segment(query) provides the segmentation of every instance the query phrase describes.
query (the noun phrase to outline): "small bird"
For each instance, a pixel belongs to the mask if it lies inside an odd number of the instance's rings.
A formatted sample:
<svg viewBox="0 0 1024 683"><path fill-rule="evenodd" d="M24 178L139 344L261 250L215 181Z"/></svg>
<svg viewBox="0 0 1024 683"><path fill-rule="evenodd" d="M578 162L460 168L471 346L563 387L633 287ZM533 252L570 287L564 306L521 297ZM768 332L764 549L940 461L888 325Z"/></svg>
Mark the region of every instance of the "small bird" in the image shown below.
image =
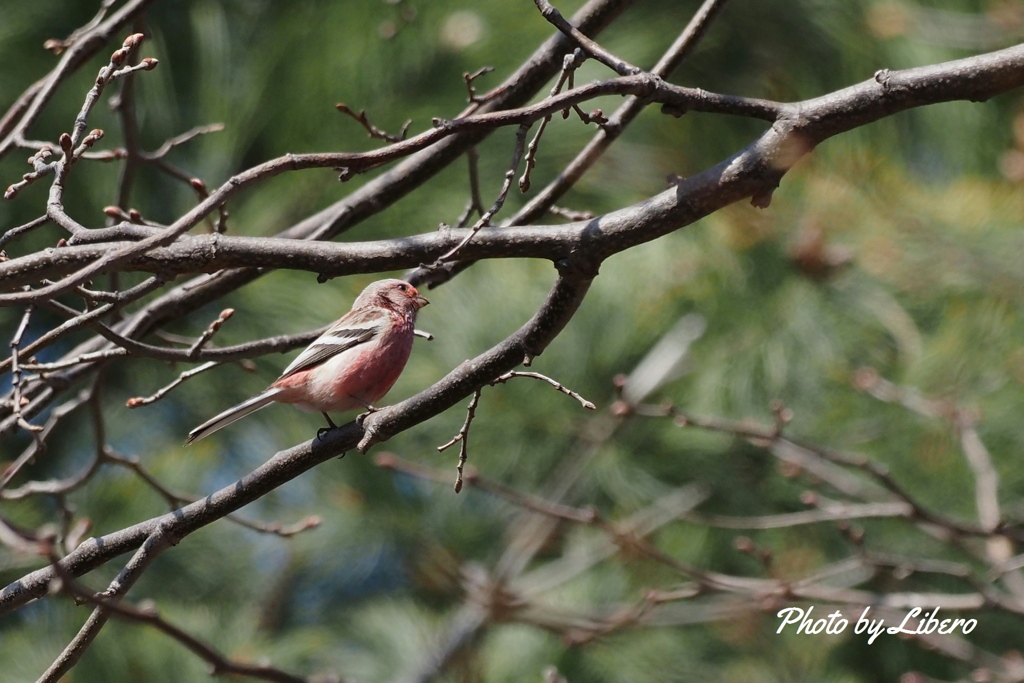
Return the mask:
<svg viewBox="0 0 1024 683"><path fill-rule="evenodd" d="M360 408L375 410L373 404L388 392L404 369L413 344L417 312L429 303L411 284L397 279L386 279L369 284L355 300L350 311L315 340L288 366L277 380L261 393L219 414L191 431L186 441L186 446L274 402L294 404L303 409L321 411L331 427L336 427L327 412L344 412Z"/></svg>

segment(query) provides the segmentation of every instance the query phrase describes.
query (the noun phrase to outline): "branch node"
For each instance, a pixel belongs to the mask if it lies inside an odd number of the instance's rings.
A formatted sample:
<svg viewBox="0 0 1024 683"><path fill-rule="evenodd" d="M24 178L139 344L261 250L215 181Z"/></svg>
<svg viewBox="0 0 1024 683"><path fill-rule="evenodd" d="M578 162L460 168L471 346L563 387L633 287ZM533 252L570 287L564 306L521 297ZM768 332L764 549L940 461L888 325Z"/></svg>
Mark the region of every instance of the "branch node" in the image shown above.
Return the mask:
<svg viewBox="0 0 1024 683"><path fill-rule="evenodd" d="M473 104L485 102L488 98L487 96L481 97L477 96L473 83L476 79L486 74L493 72L494 68L489 66L485 66L472 73L463 73L463 79L467 88L468 98L468 102Z"/></svg>

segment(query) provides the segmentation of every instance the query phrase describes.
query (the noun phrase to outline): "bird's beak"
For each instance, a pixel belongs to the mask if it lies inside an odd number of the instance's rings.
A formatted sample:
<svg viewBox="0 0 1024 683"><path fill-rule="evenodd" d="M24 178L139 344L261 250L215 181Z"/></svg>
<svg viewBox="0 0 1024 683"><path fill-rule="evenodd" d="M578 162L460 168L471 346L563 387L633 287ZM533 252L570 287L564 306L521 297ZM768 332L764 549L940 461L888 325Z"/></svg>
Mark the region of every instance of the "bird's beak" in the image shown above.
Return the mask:
<svg viewBox="0 0 1024 683"><path fill-rule="evenodd" d="M426 298L421 295L417 295L414 299L417 305L418 309L422 308L429 304L429 302Z"/></svg>

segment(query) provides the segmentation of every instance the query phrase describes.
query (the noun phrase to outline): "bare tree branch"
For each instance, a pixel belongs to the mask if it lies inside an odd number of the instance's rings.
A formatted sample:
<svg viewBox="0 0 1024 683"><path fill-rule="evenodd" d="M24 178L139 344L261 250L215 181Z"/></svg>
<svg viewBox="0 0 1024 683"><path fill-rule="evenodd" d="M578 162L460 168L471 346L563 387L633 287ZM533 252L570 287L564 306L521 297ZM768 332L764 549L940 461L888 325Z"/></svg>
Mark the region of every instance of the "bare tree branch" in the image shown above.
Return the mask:
<svg viewBox="0 0 1024 683"><path fill-rule="evenodd" d="M762 208L793 164L831 137L912 108L956 100L980 101L1024 86L1024 45L932 66L876 73L870 80L800 102L784 103L673 85L664 81L697 44L726 1L707 0L650 72L606 50L593 38L629 4L628 0L592 0L570 21L546 0L536 0L540 13L560 31L497 88L478 96L474 83L486 70L464 75L469 103L464 111L413 136L386 134L361 111L338 105L373 137L390 143L372 151L288 154L243 170L214 189L164 159L173 148L216 127L197 127L147 152L142 149L133 88L134 77L157 62L135 57L142 33L131 35L100 71L72 126L52 143L25 139L54 93L85 60L130 22L138 30L146 2L105 0L93 20L50 49L65 56L47 77L30 87L0 121L0 157L12 149L32 149L31 170L9 188L10 198L29 183L52 178L45 216L6 231L0 246L51 222L68 234L55 247L13 258L0 253L0 305L20 307L21 318L0 371L11 372L11 387L0 400L0 434L32 432L33 441L2 474L0 501L47 495L55 521L32 531L0 519L0 541L21 553L59 546L65 554L0 590L0 615L60 589L94 605L94 612L40 680L56 681L74 666L111 614L151 625L185 645L220 673L287 681L304 680L273 667L238 663L149 610L119 601L160 552L199 529L225 518L258 531L288 536L318 524L314 516L289 526L238 517L236 511L326 461L355 448L364 452L472 397L463 427L446 447L462 442L456 490L465 482L518 508L494 567L463 565L457 585L465 594L445 636L411 679L428 681L443 673L457 653L495 623L517 622L548 630L575 644L628 629L721 619L805 601L874 606L885 613L923 605L1024 614L1014 545L1024 542L1024 529L1003 517L996 466L977 430L977 416L877 379L868 391L930 417L950 420L975 479L976 523L927 504L878 461L790 436L791 412L778 403L770 425L691 415L674 407L643 402L670 378L703 328L673 335L657 361L618 382L619 400L587 425L540 495L522 492L465 467L467 437L483 387L519 377L538 378L592 410L595 405L549 376L516 370L541 355L574 317L605 259L674 232L745 198ZM415 285L443 283L479 259L532 258L552 261L558 274L543 304L517 331L411 398L279 453L240 480L200 499L173 492L134 456L122 456L109 442L100 394L108 367L126 368L144 358L194 364L149 397L130 399L129 407L153 403L190 377L225 362L298 347L321 330L217 348L214 339L230 308L195 337L182 334L176 322L277 268L312 272L320 279L407 268ZM616 523L569 495L592 459L626 423L638 418L659 418L726 434L762 449L811 482L802 511L741 516L695 512L708 493L699 487L680 486ZM555 209L554 205L647 105L673 116L704 112L764 121L767 128L743 150L651 197L599 216ZM727 574L664 550L651 533L671 523L762 530L825 523L845 542L846 556L791 576L773 573L774 557L755 532L735 539L734 550L756 560L754 576ZM317 168L336 170L341 181L375 169L382 172L332 206L268 238L224 235L230 201L280 174ZM330 239L394 203L464 154L469 161L469 199L454 228L367 242L329 243ZM172 508L169 513L81 542L90 520L77 516L70 497L107 465L127 468ZM672 578L670 584L591 609L570 610L545 601L546 593L611 558L640 560ZM499 221L517 174L525 194L556 113L598 123L599 131L566 169L514 216ZM96 446L91 459L64 477L20 482L67 416L88 404ZM68 175L97 160L121 164L115 205L104 209L106 225L90 225L64 207ZM199 204L165 226L129 206L137 170L144 162L191 188ZM954 560L880 553L865 543L864 519L886 519L931 537L956 554ZM516 134L502 184L490 209L482 203L476 147L485 137L511 128ZM104 135L87 124L104 87L123 78L114 103L125 142L122 149L96 149ZM133 550L135 554L104 594L94 595L75 583L82 576ZM576 555L567 541L554 561L540 550L566 522L583 537ZM377 465L425 479L448 478L434 470L381 453ZM945 637L930 643L962 661L992 663L989 652L966 652L965 641ZM576 69L589 57L614 70L619 76L576 86ZM628 99L611 117L583 111L594 99L614 94ZM948 581L939 589L904 581L916 573ZM49 329L33 335L37 312L59 316ZM549 210L573 222L527 226ZM213 234L189 234L205 220ZM172 288L165 285L182 274L192 277ZM880 594L878 579L894 582ZM532 101L553 80L548 96Z"/></svg>
<svg viewBox="0 0 1024 683"><path fill-rule="evenodd" d="M453 230L421 235L418 241L367 243L363 251L349 252L343 260L336 251L360 245L295 245L294 241L257 238L198 237L206 243L202 248L190 241L168 247L171 257L148 266L166 272L213 272L245 262L252 265L284 267L293 249L306 254L307 264L295 261L291 267L303 267L326 277L409 267L432 255L441 242L449 251L466 240L460 251L464 257L485 258L494 254L517 257L558 258L554 252L581 249L599 259L669 233L744 197L767 197L797 160L827 138L905 109L957 99L986 99L1024 84L1024 46L928 67L881 73L872 79L833 94L790 105L780 105L779 119L757 141L727 160L639 204L589 221L554 227L504 229L467 240L468 232ZM131 244L107 244L102 247L66 247L59 253L33 255L0 263L0 284L8 290L47 277L70 273L58 284L35 290L0 295L0 300L11 303L50 296L99 272L155 258L154 249L168 245L241 187L284 171L310 167L342 165L379 154L371 151L365 155L301 155L268 162L236 176L165 232ZM444 125L454 131L524 118L515 111L466 117ZM562 108L561 98L578 96L586 86L533 106L529 121ZM385 150L439 135L443 127L391 146ZM232 258L231 246L246 244L250 249ZM471 251L470 245L481 243L488 238L490 250ZM184 271L177 254L189 258L191 267ZM61 270L43 269L57 261ZM316 252L322 255L318 262L311 257Z"/></svg>

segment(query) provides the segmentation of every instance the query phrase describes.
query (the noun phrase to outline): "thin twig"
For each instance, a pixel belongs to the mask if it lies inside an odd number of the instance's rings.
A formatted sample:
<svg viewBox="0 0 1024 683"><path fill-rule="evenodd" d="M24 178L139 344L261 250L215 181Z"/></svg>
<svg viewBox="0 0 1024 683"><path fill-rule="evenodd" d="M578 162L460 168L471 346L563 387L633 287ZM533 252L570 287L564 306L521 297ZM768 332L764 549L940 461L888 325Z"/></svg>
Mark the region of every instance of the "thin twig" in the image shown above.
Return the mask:
<svg viewBox="0 0 1024 683"><path fill-rule="evenodd" d="M335 106L337 110L347 115L359 123L367 132L369 137L395 143L405 140L412 121L411 118L405 122L399 134L395 135L389 134L372 124L369 120L365 111L361 109L359 112L354 112L346 103L337 103Z"/></svg>
<svg viewBox="0 0 1024 683"><path fill-rule="evenodd" d="M36 451L40 451L46 446L40 434L44 427L30 424L24 417L22 411L24 401L22 382L22 369L19 363L22 341L35 307L29 304L25 309L20 322L9 345L11 352L10 360L12 391L12 412L18 426L32 435L35 443L35 449L29 449L30 455L23 460L20 459L5 469L0 480L0 488L6 485L17 472L23 464L33 457Z"/></svg>
<svg viewBox="0 0 1024 683"><path fill-rule="evenodd" d="M121 81L118 93L110 99L110 105L119 117L124 149L115 150L112 156L123 158L124 162L121 166L115 202L117 208L129 208L132 194L136 181L140 159L141 148L139 123L136 109L135 78L126 78ZM127 57L128 64L138 64L138 53L134 52ZM133 27L136 33L142 33L144 29L140 21L136 21ZM109 211L105 210L109 217Z"/></svg>
<svg viewBox="0 0 1024 683"><path fill-rule="evenodd" d="M534 136L531 140L526 150L524 169L519 181L518 186L521 192L525 193L529 191L531 184L530 175L536 163L536 155L540 139L552 117L548 116L541 120Z"/></svg>
<svg viewBox="0 0 1024 683"><path fill-rule="evenodd" d="M593 212L585 210L577 210L559 206L551 205L547 209L551 214L565 218L570 221L586 221L596 217Z"/></svg>
<svg viewBox="0 0 1024 683"><path fill-rule="evenodd" d="M798 512L759 516L739 517L691 513L683 518L689 521L703 525L731 529L764 529L789 528L801 525L832 521L868 518L910 517L911 507L902 501L891 502L856 504L831 504L818 509Z"/></svg>
<svg viewBox="0 0 1024 683"><path fill-rule="evenodd" d="M983 527L993 531L997 529L1002 519L999 500L999 477L987 448L981 439L974 422L962 416L957 422L962 450L975 478L975 497L979 523Z"/></svg>
<svg viewBox="0 0 1024 683"><path fill-rule="evenodd" d="M488 97L478 97L474 85L474 81L484 75L493 72L494 68L489 66L485 66L472 73L463 73L463 79L466 85L468 95L467 100L470 104L479 104L487 101Z"/></svg>
<svg viewBox="0 0 1024 683"><path fill-rule="evenodd" d="M584 398L578 393L569 389L555 380L538 372L510 371L494 379L489 385L494 386L500 383L504 383L515 377L524 377L536 379L548 383L558 391L567 395L579 401L582 406L589 410L596 410L595 404Z"/></svg>
<svg viewBox="0 0 1024 683"><path fill-rule="evenodd" d="M218 316L206 329L188 350L188 354L190 358L196 358L203 348L213 337L220 329L224 322L228 320L234 313L234 309L230 308L225 308Z"/></svg>
<svg viewBox="0 0 1024 683"><path fill-rule="evenodd" d="M0 237L0 250L8 242L45 224L51 221L50 216L43 215L25 224L6 230Z"/></svg>
<svg viewBox="0 0 1024 683"><path fill-rule="evenodd" d="M178 386L187 380L206 371L222 364L222 362L214 361L210 361L192 369L184 371L175 379L149 396L143 397L134 397L127 399L126 404L127 408L135 408L151 404L161 399Z"/></svg>
<svg viewBox="0 0 1024 683"><path fill-rule="evenodd" d="M549 114L541 120L533 137L526 150L524 171L518 183L520 192L527 193L531 185L530 174L536 163L536 155L540 140L553 115ZM563 68L559 78L548 95L552 97L559 93L563 85L568 81L570 90L573 86L573 75L575 71L584 61L584 53L579 48L564 57ZM563 115L567 112L563 111Z"/></svg>
<svg viewBox="0 0 1024 683"><path fill-rule="evenodd" d="M474 393L470 402L467 408L467 414L464 422L458 433L448 442L437 448L438 452L441 452L460 442L460 450L459 457L456 469L457 473L456 479L454 485L454 490L457 494L462 490L463 484L463 471L468 455L468 438L470 425L475 417L475 413L482 391L478 388Z"/></svg>
<svg viewBox="0 0 1024 683"><path fill-rule="evenodd" d="M205 183L200 179L190 175L163 160L159 159L151 162L167 174L184 182L196 191L199 201L202 202L209 198L209 192ZM218 216L217 221L212 224L212 231L216 234L224 234L227 230L227 221L230 215L224 202L217 206Z"/></svg>
<svg viewBox="0 0 1024 683"><path fill-rule="evenodd" d="M174 148L191 141L200 136L223 131L226 126L222 123L212 123L214 124L200 125L195 127L178 135L168 139L158 148L150 152L141 152L139 156L148 161L153 161L161 159L171 152Z"/></svg>
<svg viewBox="0 0 1024 683"><path fill-rule="evenodd" d="M474 212L479 216L483 215L485 211L483 204L480 188L479 173L479 155L476 148L472 146L466 153L469 181L470 197L463 215L459 219L456 224L457 227L462 228L468 224L470 218Z"/></svg>
<svg viewBox="0 0 1024 683"><path fill-rule="evenodd" d="M614 55L595 42L569 23L553 5L547 0L534 0L543 17L576 43L593 58L605 65L620 75L627 76L642 73L641 69Z"/></svg>

